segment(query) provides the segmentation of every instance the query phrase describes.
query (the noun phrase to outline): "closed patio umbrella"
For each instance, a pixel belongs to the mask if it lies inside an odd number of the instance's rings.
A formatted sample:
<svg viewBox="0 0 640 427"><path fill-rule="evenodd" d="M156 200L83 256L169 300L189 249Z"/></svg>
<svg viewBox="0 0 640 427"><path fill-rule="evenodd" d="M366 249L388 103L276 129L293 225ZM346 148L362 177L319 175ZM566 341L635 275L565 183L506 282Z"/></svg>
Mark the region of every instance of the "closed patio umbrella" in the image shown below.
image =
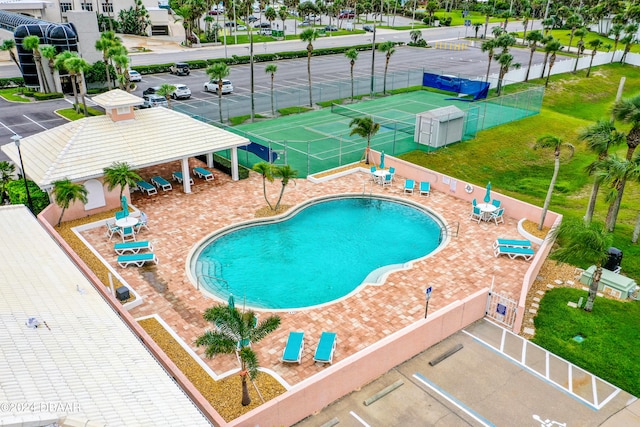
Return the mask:
<svg viewBox="0 0 640 427"><path fill-rule="evenodd" d="M234 294L230 294L228 300L228 304L229 308L233 310L235 307L235 299L233 295Z"/></svg>
<svg viewBox="0 0 640 427"><path fill-rule="evenodd" d="M380 169L384 169L384 165L385 155L384 151L381 152L380 161Z"/></svg>
<svg viewBox="0 0 640 427"><path fill-rule="evenodd" d="M130 214L129 213L128 204L126 196L123 195L121 199L121 203L123 212L124 212L123 216L126 217Z"/></svg>
<svg viewBox="0 0 640 427"><path fill-rule="evenodd" d="M488 204L491 200L491 183L490 181L487 185L486 189L486 193L484 198L484 202Z"/></svg>

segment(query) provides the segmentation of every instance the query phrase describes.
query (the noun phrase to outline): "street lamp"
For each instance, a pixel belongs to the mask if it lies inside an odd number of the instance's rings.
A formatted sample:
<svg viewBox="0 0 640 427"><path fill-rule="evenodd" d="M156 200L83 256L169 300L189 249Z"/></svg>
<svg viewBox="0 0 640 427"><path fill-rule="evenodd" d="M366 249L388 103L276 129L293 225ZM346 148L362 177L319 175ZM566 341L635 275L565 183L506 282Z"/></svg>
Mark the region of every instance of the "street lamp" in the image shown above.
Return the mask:
<svg viewBox="0 0 640 427"><path fill-rule="evenodd" d="M25 171L22 158L20 146L20 142L22 138L19 134L14 134L11 138L14 142L18 150L20 165L25 186L27 196L28 204L29 209L33 212L33 205L29 190Z"/></svg>

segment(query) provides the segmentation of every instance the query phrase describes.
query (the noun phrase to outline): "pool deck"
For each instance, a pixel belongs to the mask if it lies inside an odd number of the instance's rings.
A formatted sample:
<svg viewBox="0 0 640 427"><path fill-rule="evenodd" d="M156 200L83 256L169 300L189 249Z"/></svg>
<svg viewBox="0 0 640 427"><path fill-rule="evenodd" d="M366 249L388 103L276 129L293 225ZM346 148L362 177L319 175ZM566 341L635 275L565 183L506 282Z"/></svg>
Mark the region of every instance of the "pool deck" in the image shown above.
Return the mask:
<svg viewBox="0 0 640 427"><path fill-rule="evenodd" d="M297 179L286 187L282 205L295 205L310 199L331 194L369 192L404 198L428 207L445 219L450 224L460 222L459 237L452 237L445 248L433 255L414 263L411 269L391 273L383 284L362 286L357 293L331 304L311 309L277 312L283 321L280 328L252 347L259 356L260 365L277 373L291 386L323 370L323 366L313 363L313 354L322 331L335 331L338 337L334 363L425 317L425 288L432 286L433 292L429 305L429 314L494 283L493 289L517 300L529 262L520 259L494 258L492 245L497 237L518 238L517 219L505 216L505 224L469 221L470 204L438 191L432 191L430 197L403 194L404 178L396 176L392 188L367 184L370 175L358 172L317 185L305 179ZM194 347L192 342L210 326L201 316L205 309L219 302L203 296L187 278L185 264L188 253L197 242L220 228L255 218L256 211L266 206L261 176L253 172L248 179L235 182L228 176L214 169L215 181L205 181L195 177L191 195L183 193L181 186L150 196L137 192L132 194L132 204L148 215L149 230L143 230L137 240L151 240L160 263L156 269L117 266L113 244L118 240L109 241L105 236L103 227L83 232L86 239L144 299L144 303L130 312L135 318L157 314L188 344L200 355L218 376L238 367L236 357L221 354L212 359L204 359L203 349ZM305 331L305 347L301 364L282 364L280 360L289 331ZM169 178L173 171L180 170L178 161L139 171L143 178L159 175ZM362 238L371 240L372 246L380 247L385 241L372 230L362 229ZM281 186L279 179L266 185L272 203L277 199ZM242 307L241 296L236 296L236 307ZM262 319L273 313L259 310ZM192 159L192 166L202 166L197 160ZM300 291L304 292L305 283L300 283Z"/></svg>

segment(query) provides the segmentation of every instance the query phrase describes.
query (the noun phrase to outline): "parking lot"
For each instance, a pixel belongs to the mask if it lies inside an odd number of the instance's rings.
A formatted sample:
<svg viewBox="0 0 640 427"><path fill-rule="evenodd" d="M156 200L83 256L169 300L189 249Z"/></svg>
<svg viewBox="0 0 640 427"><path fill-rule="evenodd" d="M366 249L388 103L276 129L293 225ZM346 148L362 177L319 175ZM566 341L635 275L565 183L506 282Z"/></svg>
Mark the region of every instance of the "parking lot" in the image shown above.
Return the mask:
<svg viewBox="0 0 640 427"><path fill-rule="evenodd" d="M318 413L298 423L296 427L319 426L445 426L530 426L540 427L565 426L628 426L631 418L625 418L622 424L615 424L625 412L617 413L635 398L621 390L599 410L595 410L549 382L485 344L478 338L498 332L501 328L485 320L480 320L408 361L391 370L381 377L335 402ZM459 350L432 366L430 362L461 346Z"/></svg>

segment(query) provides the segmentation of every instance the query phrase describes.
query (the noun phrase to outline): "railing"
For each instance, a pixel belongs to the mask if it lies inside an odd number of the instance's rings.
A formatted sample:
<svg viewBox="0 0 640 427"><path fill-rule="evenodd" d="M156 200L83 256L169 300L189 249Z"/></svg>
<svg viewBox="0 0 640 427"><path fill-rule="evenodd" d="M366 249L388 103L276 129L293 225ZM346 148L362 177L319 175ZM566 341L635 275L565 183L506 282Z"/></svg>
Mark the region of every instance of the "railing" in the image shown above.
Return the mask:
<svg viewBox="0 0 640 427"><path fill-rule="evenodd" d="M214 276L201 274L196 276L197 288L197 290L200 290L200 279L204 277L205 278L213 279L214 280L211 284L216 288L219 290L228 290L229 288L229 283L225 280L216 276ZM219 286L220 282L223 286L224 287Z"/></svg>

